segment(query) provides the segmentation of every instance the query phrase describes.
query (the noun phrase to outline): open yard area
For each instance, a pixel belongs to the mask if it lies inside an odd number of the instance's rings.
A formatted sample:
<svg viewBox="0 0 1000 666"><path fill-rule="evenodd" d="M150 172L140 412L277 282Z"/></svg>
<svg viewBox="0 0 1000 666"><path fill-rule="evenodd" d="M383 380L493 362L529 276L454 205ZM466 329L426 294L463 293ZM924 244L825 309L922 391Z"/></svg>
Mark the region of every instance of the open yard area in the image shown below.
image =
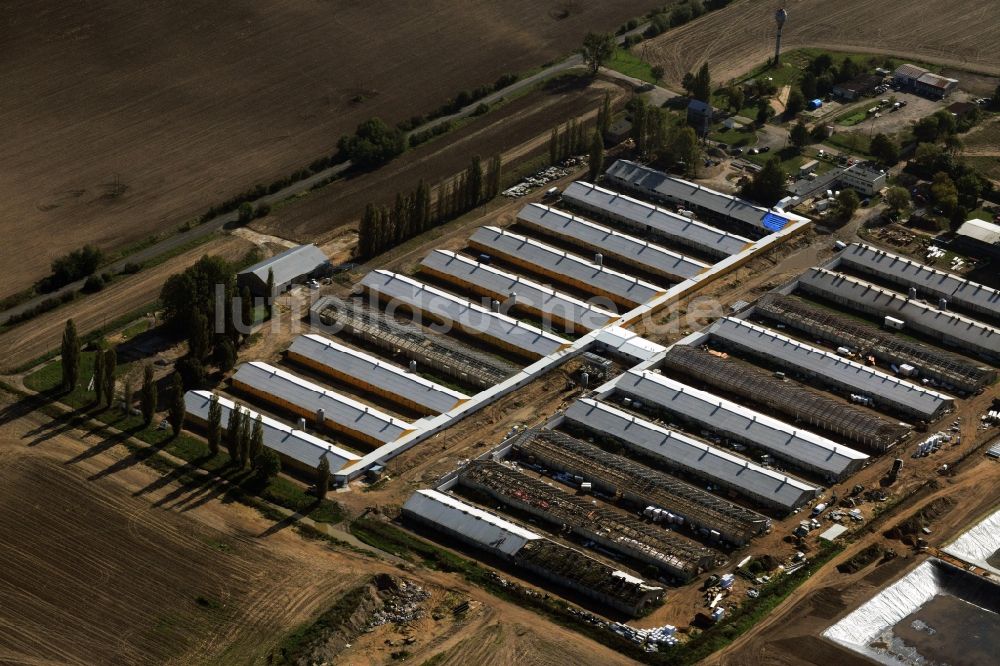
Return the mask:
<svg viewBox="0 0 1000 666"><path fill-rule="evenodd" d="M110 250L189 221L212 205L259 183L269 183L333 151L339 137L371 115L393 123L435 110L462 90L491 84L503 73L527 71L575 50L587 30L608 30L649 9L646 3L627 1L611 3L457 2L450 0L406 4L330 2L306 3L271 0L234 4L198 0L154 5L68 1L5 3L5 95L0 107L0 120L8 129L0 146L6 160L0 192L6 202L0 262L10 269L0 296L20 291L45 274L51 259L89 242Z"/></svg>
<svg viewBox="0 0 1000 666"><path fill-rule="evenodd" d="M992 0L956 0L943 9L940 3L926 0L888 5L861 0L846 0L833 4L819 0L791 0L780 4L789 11L782 38L783 51L804 47L891 55L902 60L913 59L995 75L1000 74L1000 34L995 30L996 6ZM677 86L686 72L696 70L705 60L710 63L713 81L721 83L747 72L773 55L775 31L774 12L779 5L751 0L738 0L724 9L710 13L686 25L668 31L642 48L651 64L665 67L665 82Z"/></svg>

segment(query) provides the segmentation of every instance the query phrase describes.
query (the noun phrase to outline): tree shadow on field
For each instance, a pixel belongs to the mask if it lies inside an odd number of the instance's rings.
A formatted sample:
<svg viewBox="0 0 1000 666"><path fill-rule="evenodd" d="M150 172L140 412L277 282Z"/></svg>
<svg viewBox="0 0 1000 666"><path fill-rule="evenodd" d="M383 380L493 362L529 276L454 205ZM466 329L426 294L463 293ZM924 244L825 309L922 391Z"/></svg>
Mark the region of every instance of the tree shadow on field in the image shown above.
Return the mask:
<svg viewBox="0 0 1000 666"><path fill-rule="evenodd" d="M277 533L290 526L292 526L299 522L299 520L307 516L320 506L321 501L318 497L314 502L307 507L304 511L297 511L281 519L259 534L258 538L267 537Z"/></svg>
<svg viewBox="0 0 1000 666"><path fill-rule="evenodd" d="M139 497L159 489L186 475L199 469L203 463L212 458L212 454L207 454L198 457L178 467L173 468L169 472L158 477L149 484L133 493L133 497Z"/></svg>
<svg viewBox="0 0 1000 666"><path fill-rule="evenodd" d="M125 457L104 469L89 476L89 481L97 480L124 470L136 464L143 462L156 454L162 447L149 445L133 450ZM92 447L65 464L70 464L92 457L117 445L127 440L144 428L141 426L135 426L126 430L110 434Z"/></svg>
<svg viewBox="0 0 1000 666"><path fill-rule="evenodd" d="M199 507L214 499L218 499L225 503L235 501L240 492L240 487L250 472L232 467L227 467L223 472L215 473L196 474L180 484L168 494L153 503L153 507L158 507L185 512Z"/></svg>

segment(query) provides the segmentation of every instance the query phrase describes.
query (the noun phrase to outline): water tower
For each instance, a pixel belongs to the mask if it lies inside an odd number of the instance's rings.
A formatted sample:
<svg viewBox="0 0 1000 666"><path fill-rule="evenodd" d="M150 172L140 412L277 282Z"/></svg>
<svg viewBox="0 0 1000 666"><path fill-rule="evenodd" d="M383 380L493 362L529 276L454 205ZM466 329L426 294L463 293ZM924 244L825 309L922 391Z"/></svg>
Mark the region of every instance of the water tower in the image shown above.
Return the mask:
<svg viewBox="0 0 1000 666"><path fill-rule="evenodd" d="M776 43L774 61L774 66L778 66L780 63L780 53L782 29L788 15L786 9L782 8L776 11L775 18L777 25Z"/></svg>

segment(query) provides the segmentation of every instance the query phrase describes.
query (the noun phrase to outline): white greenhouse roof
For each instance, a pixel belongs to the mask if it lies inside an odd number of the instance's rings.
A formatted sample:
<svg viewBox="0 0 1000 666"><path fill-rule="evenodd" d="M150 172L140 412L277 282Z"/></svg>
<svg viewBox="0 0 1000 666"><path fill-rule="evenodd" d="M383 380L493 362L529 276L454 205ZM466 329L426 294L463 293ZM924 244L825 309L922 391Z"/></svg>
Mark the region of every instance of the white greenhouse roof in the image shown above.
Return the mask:
<svg viewBox="0 0 1000 666"><path fill-rule="evenodd" d="M468 334L484 337L501 346L515 347L530 356L543 357L560 350L569 345L567 340L524 323L501 313L494 313L483 307L403 275L384 270L376 270L367 274L360 283L366 288L384 298L394 299L416 309L456 325Z"/></svg>
<svg viewBox="0 0 1000 666"><path fill-rule="evenodd" d="M779 334L772 330L732 317L726 317L715 322L709 329L710 334L714 337L781 363L798 368L872 397L878 402L888 403L899 409L927 419L935 418L954 403L947 396L904 381L873 368L855 362Z"/></svg>
<svg viewBox="0 0 1000 666"><path fill-rule="evenodd" d="M487 254L493 254L507 259L513 263L529 266L542 273L583 289L594 289L631 304L638 305L649 301L665 292L661 287L597 264L590 260L523 236L505 231L495 227L488 226L477 229L469 239L470 245Z"/></svg>
<svg viewBox="0 0 1000 666"><path fill-rule="evenodd" d="M990 245L1000 244L1000 225L979 218L975 218L967 221L961 225L956 234L960 236L965 236Z"/></svg>
<svg viewBox="0 0 1000 666"><path fill-rule="evenodd" d="M562 194L563 199L579 207L642 229L649 228L667 238L672 242L695 249L715 257L726 257L739 253L753 242L749 239L726 232L699 221L672 212L643 201L582 181L569 184Z"/></svg>
<svg viewBox="0 0 1000 666"><path fill-rule="evenodd" d="M403 510L428 522L442 527L476 543L489 550L495 550L512 557L526 543L543 537L484 510L465 503L451 496L433 489L422 489L414 492L404 504Z"/></svg>
<svg viewBox="0 0 1000 666"><path fill-rule="evenodd" d="M621 261L659 275L680 281L693 277L708 268L708 264L641 239L625 234L554 208L534 203L525 206L518 215L519 222L548 234L588 247Z"/></svg>
<svg viewBox="0 0 1000 666"><path fill-rule="evenodd" d="M320 438L265 415L260 415L264 434L264 445L278 453L311 468L317 468L321 457L325 455L329 463L331 472L336 472L347 463L360 460L359 456L342 449ZM186 413L207 424L212 395L210 391L186 391L185 398ZM221 412L221 423L223 428L227 427L230 414L235 406L235 402L219 395L218 399ZM245 408L251 419L256 419L259 413Z"/></svg>
<svg viewBox="0 0 1000 666"><path fill-rule="evenodd" d="M324 418L327 425L343 430L360 434L382 443L394 441L412 430L412 424L384 413L376 409L263 362L254 361L242 364L232 378L233 383L241 387L247 387L273 398L275 402L291 404L314 416L320 408L324 410Z"/></svg>
<svg viewBox="0 0 1000 666"><path fill-rule="evenodd" d="M810 268L798 278L799 287L806 291L834 300L841 299L856 304L863 309L871 309L880 315L887 315L899 318L915 329L930 334L939 334L967 351L991 355L1000 355L1000 329L950 311L944 311L865 281L850 276L820 268Z"/></svg>
<svg viewBox="0 0 1000 666"><path fill-rule="evenodd" d="M449 251L434 250L422 260L421 267L458 283L477 287L503 303L514 293L518 305L542 314L553 315L589 330L600 328L613 319L618 318L616 314L522 277Z"/></svg>
<svg viewBox="0 0 1000 666"><path fill-rule="evenodd" d="M694 388L656 372L630 370L616 380L616 389L700 424L725 436L746 442L798 467L839 478L857 471L869 456L806 430L788 424L705 391Z"/></svg>
<svg viewBox="0 0 1000 666"><path fill-rule="evenodd" d="M988 313L1000 319L1000 292L991 288L965 279L953 274L931 268L925 265L864 244L856 243L847 247L839 256L840 261L899 284L916 287L920 297L925 297L929 294L935 297L944 297L956 304L960 304L972 310Z"/></svg>
<svg viewBox="0 0 1000 666"><path fill-rule="evenodd" d="M817 488L791 476L759 466L749 460L721 450L676 431L672 431L607 404L590 399L578 399L565 411L565 418L597 433L603 433L643 452L664 460L670 466L677 467L706 480L717 482L755 500L790 511L810 500L817 493Z"/></svg>
<svg viewBox="0 0 1000 666"><path fill-rule="evenodd" d="M316 334L306 334L296 338L289 347L288 353L306 358L335 375L343 377L355 377L386 392L416 403L433 412L442 413L447 412L468 398L468 396L383 360Z"/></svg>
<svg viewBox="0 0 1000 666"><path fill-rule="evenodd" d="M619 326L608 326L597 332L595 339L597 343L624 355L631 357L643 362L649 360L658 354L665 352L666 348L641 336L634 332Z"/></svg>

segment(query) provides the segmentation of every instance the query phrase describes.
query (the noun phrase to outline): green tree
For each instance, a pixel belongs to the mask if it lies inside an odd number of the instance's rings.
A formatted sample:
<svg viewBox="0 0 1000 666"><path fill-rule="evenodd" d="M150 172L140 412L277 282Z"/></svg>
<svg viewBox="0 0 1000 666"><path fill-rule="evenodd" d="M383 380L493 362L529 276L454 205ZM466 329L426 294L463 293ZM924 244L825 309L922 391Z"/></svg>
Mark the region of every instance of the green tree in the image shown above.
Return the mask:
<svg viewBox="0 0 1000 666"><path fill-rule="evenodd" d="M708 62L704 62L692 80L691 96L695 99L705 102L709 102L711 94L711 80Z"/></svg>
<svg viewBox="0 0 1000 666"><path fill-rule="evenodd" d="M498 154L491 159L489 168L487 188L486 196L487 200L491 200L500 194L502 187L502 157Z"/></svg>
<svg viewBox="0 0 1000 666"><path fill-rule="evenodd" d="M878 133L872 139L870 145L870 153L876 157L883 164L891 166L897 163L899 159L899 146L889 137L883 133Z"/></svg>
<svg viewBox="0 0 1000 666"><path fill-rule="evenodd" d="M930 190L933 200L946 216L951 216L958 207L959 204L957 187L951 177L946 172L939 172L934 175Z"/></svg>
<svg viewBox="0 0 1000 666"><path fill-rule="evenodd" d="M892 186L887 189L885 199L890 217L894 219L900 218L910 208L910 196L906 188L898 186Z"/></svg>
<svg viewBox="0 0 1000 666"><path fill-rule="evenodd" d="M595 76L601 67L609 61L612 57L616 48L615 39L611 33L595 33L591 32L586 35L580 52L584 61L590 70L591 76Z"/></svg>
<svg viewBox="0 0 1000 666"><path fill-rule="evenodd" d="M254 322L254 305L252 296L249 287L244 285L240 291L240 300L241 322L244 331L249 332Z"/></svg>
<svg viewBox="0 0 1000 666"><path fill-rule="evenodd" d="M663 78L665 74L665 70L663 66L657 65L652 67L651 68L650 73L655 82L659 83Z"/></svg>
<svg viewBox="0 0 1000 666"><path fill-rule="evenodd" d="M480 156L476 155L472 159L471 163L468 169L468 179L467 183L468 191L467 207L470 209L478 205L483 201L484 185L484 173L482 163Z"/></svg>
<svg viewBox="0 0 1000 666"><path fill-rule="evenodd" d="M773 108L766 99L761 99L758 103L757 108L756 119L757 125L764 125L774 114Z"/></svg>
<svg viewBox="0 0 1000 666"><path fill-rule="evenodd" d="M70 392L74 390L79 382L80 362L80 343L73 319L67 319L65 326L62 339L61 353L62 387L65 392Z"/></svg>
<svg viewBox="0 0 1000 666"><path fill-rule="evenodd" d="M633 117L632 135L636 145L637 152L641 155L645 153L646 139L646 120L648 108L643 97L636 97L633 101L632 119Z"/></svg>
<svg viewBox="0 0 1000 666"><path fill-rule="evenodd" d="M104 404L106 388L104 367L105 357L102 350L98 349L94 354L93 375L93 382L95 396L94 400L96 407L101 408Z"/></svg>
<svg viewBox="0 0 1000 666"><path fill-rule="evenodd" d="M796 87L790 91L785 107L786 114L790 117L795 117L805 109L806 100L801 90Z"/></svg>
<svg viewBox="0 0 1000 666"><path fill-rule="evenodd" d="M997 85L993 93L990 106L994 109L1000 109L1000 85Z"/></svg>
<svg viewBox="0 0 1000 666"><path fill-rule="evenodd" d="M793 145L794 146L801 151L802 148L810 142L810 134L805 124L799 121L790 129L789 137Z"/></svg>
<svg viewBox="0 0 1000 666"><path fill-rule="evenodd" d="M810 136L813 142L817 143L825 141L830 135L826 125L820 123L815 125L810 132Z"/></svg>
<svg viewBox="0 0 1000 666"><path fill-rule="evenodd" d="M603 99L597 122L599 130L604 138L609 136L613 118L610 92L606 92Z"/></svg>
<svg viewBox="0 0 1000 666"><path fill-rule="evenodd" d="M258 415L256 419L254 420L250 437L249 456L251 460L256 460L260 454L264 449L264 437L262 421L262 416Z"/></svg>
<svg viewBox="0 0 1000 666"><path fill-rule="evenodd" d="M214 393L209 404L207 436L209 451L211 456L216 456L219 452L221 440L221 418L222 412L218 397Z"/></svg>
<svg viewBox="0 0 1000 666"><path fill-rule="evenodd" d="M735 113L739 111L743 106L745 102L745 94L741 85L732 85L727 90L727 100L729 108Z"/></svg>
<svg viewBox="0 0 1000 666"><path fill-rule="evenodd" d="M101 378L104 383L108 406L111 407L114 402L116 372L117 368L117 355L115 347L104 350L103 377Z"/></svg>
<svg viewBox="0 0 1000 666"><path fill-rule="evenodd" d="M224 339L216 348L216 360L219 370L225 373L231 370L235 365L237 358L236 350L231 341Z"/></svg>
<svg viewBox="0 0 1000 666"><path fill-rule="evenodd" d="M235 466L239 464L240 448L240 439L244 415L242 406L236 403L231 411L226 428L226 446L232 464Z"/></svg>
<svg viewBox="0 0 1000 666"><path fill-rule="evenodd" d="M784 196L785 190L785 176L780 165L780 159L776 156L772 156L764 165L742 189L743 196L757 201L767 206L772 206Z"/></svg>
<svg viewBox="0 0 1000 666"><path fill-rule="evenodd" d="M682 78L681 85L682 87L689 96L693 96L693 92L695 83L695 77L693 73L689 71L690 72L686 72Z"/></svg>
<svg viewBox="0 0 1000 666"><path fill-rule="evenodd" d="M128 377L124 380L123 389L123 410L126 416L131 416L132 405L134 401L134 389L132 379Z"/></svg>
<svg viewBox="0 0 1000 666"><path fill-rule="evenodd" d="M211 346L209 328L209 321L202 312L195 312L192 317L191 326L188 333L188 354L193 358L200 361L204 359L209 353Z"/></svg>
<svg viewBox="0 0 1000 666"><path fill-rule="evenodd" d="M354 135L342 137L338 143L338 150L356 165L362 168L372 168L384 164L402 153L405 148L405 140L402 131L397 128L391 128L379 118L372 118L360 124L356 130Z"/></svg>
<svg viewBox="0 0 1000 666"><path fill-rule="evenodd" d="M856 191L850 188L845 188L839 192L836 198L836 210L838 217L845 220L850 218L860 205L860 199Z"/></svg>
<svg viewBox="0 0 1000 666"><path fill-rule="evenodd" d="M603 171L604 151L603 139L599 131L595 129L592 139L588 165L589 171L588 173L590 182L596 182Z"/></svg>
<svg viewBox="0 0 1000 666"><path fill-rule="evenodd" d="M551 131L549 146L549 164L556 164L559 160L559 131L558 127L553 127Z"/></svg>
<svg viewBox="0 0 1000 666"><path fill-rule="evenodd" d="M918 143L931 143L937 140L939 135L939 124L936 118L932 117L924 117L917 122L913 129L914 135Z"/></svg>
<svg viewBox="0 0 1000 666"><path fill-rule="evenodd" d="M143 382L140 395L141 410L143 418L144 425L148 427L151 423L157 406L157 389L154 378L154 373L152 365L146 364L143 370Z"/></svg>
<svg viewBox="0 0 1000 666"><path fill-rule="evenodd" d="M271 449L267 448L263 448L260 454L253 461L256 475L264 483L268 482L279 474L281 470L280 457Z"/></svg>
<svg viewBox="0 0 1000 666"><path fill-rule="evenodd" d="M169 276L160 292L160 301L163 306L164 318L168 329L175 334L187 336L197 312L211 322L219 321L222 317L217 317L217 308L223 308L230 302L235 280L235 272L233 266L223 258L217 256L205 255L185 271ZM220 291L223 297L219 298Z"/></svg>
<svg viewBox="0 0 1000 666"><path fill-rule="evenodd" d="M174 438L179 435L183 427L186 411L183 383L179 373L174 373L171 388L170 400L168 408L168 419Z"/></svg>
<svg viewBox="0 0 1000 666"><path fill-rule="evenodd" d="M816 97L818 93L817 88L817 75L811 71L805 71L802 76L799 83L799 87L803 95L808 99L812 99Z"/></svg>
<svg viewBox="0 0 1000 666"><path fill-rule="evenodd" d="M267 307L271 308L275 295L275 281L273 269L269 267L266 285L265 298Z"/></svg>
<svg viewBox="0 0 1000 666"><path fill-rule="evenodd" d="M250 454L252 430L252 420L248 413L243 413L240 423L238 456L241 469L246 468L251 462Z"/></svg>
<svg viewBox="0 0 1000 666"><path fill-rule="evenodd" d="M242 202L238 209L238 224L242 226L248 224L254 217L254 209L252 204L248 202Z"/></svg>
<svg viewBox="0 0 1000 666"><path fill-rule="evenodd" d="M329 488L330 474L330 466L326 451L321 456L317 469L316 492L317 497L321 500L325 498Z"/></svg>

